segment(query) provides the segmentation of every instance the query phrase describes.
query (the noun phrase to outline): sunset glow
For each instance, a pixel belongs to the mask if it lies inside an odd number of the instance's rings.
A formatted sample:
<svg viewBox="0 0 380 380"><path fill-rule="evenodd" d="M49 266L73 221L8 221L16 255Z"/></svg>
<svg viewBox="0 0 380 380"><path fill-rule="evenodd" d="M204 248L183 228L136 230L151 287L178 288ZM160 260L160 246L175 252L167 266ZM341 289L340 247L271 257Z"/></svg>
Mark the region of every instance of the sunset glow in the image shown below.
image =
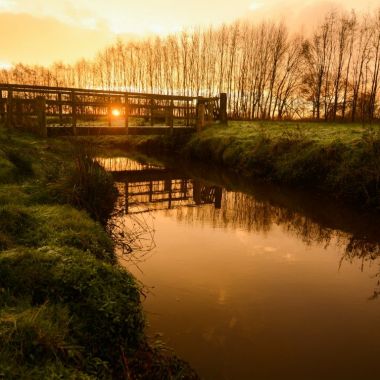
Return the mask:
<svg viewBox="0 0 380 380"><path fill-rule="evenodd" d="M13 66L9 63L5 62L0 62L0 69L4 69L7 70L11 68Z"/></svg>
<svg viewBox="0 0 380 380"><path fill-rule="evenodd" d="M291 27L302 25L306 27L311 23L316 22L321 14L332 9L355 9L360 12L368 12L379 3L374 0L321 1L317 0L290 0L286 2L278 0L237 0L232 3L216 0L195 0L188 2L173 0L139 0L108 0L106 8L102 0L0 0L0 35L5 36L12 35L12 39L2 39L2 47L0 51L0 62L39 64L50 64L56 61L72 62L83 57L91 58L101 49L114 42L117 37L127 40L155 35L162 36L199 27L215 26L241 19L256 22L269 19L285 21Z"/></svg>

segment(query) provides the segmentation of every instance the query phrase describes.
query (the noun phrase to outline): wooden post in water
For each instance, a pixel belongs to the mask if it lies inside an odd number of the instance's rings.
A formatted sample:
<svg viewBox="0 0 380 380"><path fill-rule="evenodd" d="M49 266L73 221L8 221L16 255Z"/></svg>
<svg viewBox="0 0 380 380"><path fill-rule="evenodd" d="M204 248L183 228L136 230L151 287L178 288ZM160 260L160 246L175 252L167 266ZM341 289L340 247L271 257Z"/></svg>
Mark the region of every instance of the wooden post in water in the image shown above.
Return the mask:
<svg viewBox="0 0 380 380"><path fill-rule="evenodd" d="M168 209L171 209L172 207L172 179L171 177L168 181L169 192L168 205Z"/></svg>
<svg viewBox="0 0 380 380"><path fill-rule="evenodd" d="M76 131L77 125L77 115L76 98L75 91L72 91L71 94L71 99L72 117L72 121L73 135L75 136L77 133L77 129Z"/></svg>
<svg viewBox="0 0 380 380"><path fill-rule="evenodd" d="M204 128L205 122L205 107L204 98L202 97L198 97L197 102L197 115L196 128L197 132L199 132Z"/></svg>
<svg viewBox="0 0 380 380"><path fill-rule="evenodd" d="M193 183L193 199L196 205L202 204L201 203L201 188L200 183L198 180L194 180Z"/></svg>
<svg viewBox="0 0 380 380"><path fill-rule="evenodd" d="M124 119L125 133L128 134L129 120L129 105L128 96L129 95L125 94L124 99L125 106L124 107Z"/></svg>
<svg viewBox="0 0 380 380"><path fill-rule="evenodd" d="M215 187L215 200L214 205L216 209L221 209L222 201L222 193L223 195L222 188L220 187Z"/></svg>
<svg viewBox="0 0 380 380"><path fill-rule="evenodd" d="M219 119L220 123L226 124L228 123L227 110L227 94L225 93L221 93L220 96L220 106Z"/></svg>
<svg viewBox="0 0 380 380"><path fill-rule="evenodd" d="M6 121L6 126L9 130L10 129L13 127L13 93L12 89L9 89L7 95L7 103L6 110L7 108Z"/></svg>
<svg viewBox="0 0 380 380"><path fill-rule="evenodd" d="M149 202L152 202L153 198L153 183L152 179L149 183Z"/></svg>
<svg viewBox="0 0 380 380"><path fill-rule="evenodd" d="M46 101L45 97L39 96L35 98L35 107L37 116L38 134L42 137L47 137L46 113Z"/></svg>

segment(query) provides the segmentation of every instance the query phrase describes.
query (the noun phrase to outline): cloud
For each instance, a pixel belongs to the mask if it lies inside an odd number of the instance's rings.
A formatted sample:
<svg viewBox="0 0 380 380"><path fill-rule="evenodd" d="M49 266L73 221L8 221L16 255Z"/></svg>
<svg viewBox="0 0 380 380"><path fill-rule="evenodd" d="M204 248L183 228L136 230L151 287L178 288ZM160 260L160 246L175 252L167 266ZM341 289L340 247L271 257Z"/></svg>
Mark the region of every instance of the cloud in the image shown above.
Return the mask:
<svg viewBox="0 0 380 380"><path fill-rule="evenodd" d="M47 0L1 0L6 2L2 8L0 5L0 10L4 10L10 13L17 14L28 14L35 17L55 19L60 22L68 24L72 26L87 28L92 28L96 27L97 19L99 18L97 12L92 9L89 5L82 1L60 0L50 0L47 5Z"/></svg>
<svg viewBox="0 0 380 380"><path fill-rule="evenodd" d="M159 24L161 30L169 33L184 27L195 25L206 25L231 21L242 16L248 11L250 0L237 0L232 7L231 3L218 0L194 0L190 1L176 0L132 0L42 0L0 0L5 2L3 10L17 14L23 13L38 17L47 17L69 25L86 28L95 28L99 25L107 25L108 29L117 33L129 33L144 34L156 31Z"/></svg>
<svg viewBox="0 0 380 380"><path fill-rule="evenodd" d="M326 13L333 10L338 11L349 11L353 9L360 13L366 13L380 6L378 0L345 0L344 2L335 0L289 0L285 1L281 0L269 0L265 1L254 1L251 5L253 8L247 18L256 22L271 20L284 22L292 31L307 30L311 30L315 25L319 23Z"/></svg>

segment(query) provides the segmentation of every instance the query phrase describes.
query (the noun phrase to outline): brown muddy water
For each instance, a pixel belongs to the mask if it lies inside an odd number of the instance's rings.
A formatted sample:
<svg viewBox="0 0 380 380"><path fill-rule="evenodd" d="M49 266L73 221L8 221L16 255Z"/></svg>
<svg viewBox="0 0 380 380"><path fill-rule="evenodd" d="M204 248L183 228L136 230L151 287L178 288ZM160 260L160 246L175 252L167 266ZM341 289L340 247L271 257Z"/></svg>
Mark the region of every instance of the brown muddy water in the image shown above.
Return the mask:
<svg viewBox="0 0 380 380"><path fill-rule="evenodd" d="M107 169L113 172L120 195L113 220L115 236L129 239L123 253L120 248L120 260L144 285L146 296L143 302L149 325L149 334L163 342L194 367L203 379L380 379L380 304L378 275L380 271L380 228L377 220L354 212L329 200L312 194L271 186L248 185L217 170L207 170L191 167L186 169L139 162L126 158L98 159Z"/></svg>

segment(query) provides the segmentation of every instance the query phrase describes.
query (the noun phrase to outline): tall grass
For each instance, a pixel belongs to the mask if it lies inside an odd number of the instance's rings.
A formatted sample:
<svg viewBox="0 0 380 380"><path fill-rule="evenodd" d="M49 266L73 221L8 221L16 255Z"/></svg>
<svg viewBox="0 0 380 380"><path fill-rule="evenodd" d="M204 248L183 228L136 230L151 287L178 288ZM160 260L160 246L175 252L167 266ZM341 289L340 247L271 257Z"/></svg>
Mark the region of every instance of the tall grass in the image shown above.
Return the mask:
<svg viewBox="0 0 380 380"><path fill-rule="evenodd" d="M67 164L63 164L57 171L55 167L54 179L49 179L49 186L52 191L58 200L72 205L77 208L86 210L92 218L100 222L105 225L114 207L118 194L111 175L104 170L94 159L95 152L91 145L82 141L73 143L71 153Z"/></svg>

